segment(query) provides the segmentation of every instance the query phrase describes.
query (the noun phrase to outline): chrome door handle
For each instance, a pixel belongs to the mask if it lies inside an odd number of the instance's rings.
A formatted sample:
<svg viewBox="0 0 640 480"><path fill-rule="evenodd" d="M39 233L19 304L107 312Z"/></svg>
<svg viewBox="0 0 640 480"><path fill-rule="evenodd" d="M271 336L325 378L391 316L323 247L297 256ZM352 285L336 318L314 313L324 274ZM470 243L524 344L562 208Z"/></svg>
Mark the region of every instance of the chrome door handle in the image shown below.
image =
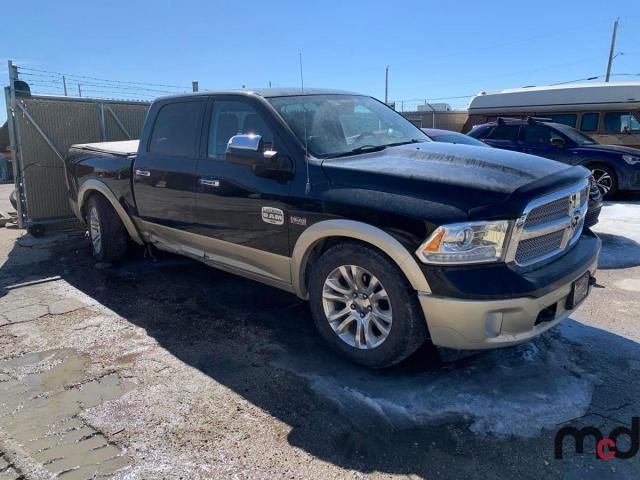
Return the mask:
<svg viewBox="0 0 640 480"><path fill-rule="evenodd" d="M199 180L199 184L205 186L215 187L219 187L221 185L220 184L219 180L215 179L200 178Z"/></svg>
<svg viewBox="0 0 640 480"><path fill-rule="evenodd" d="M135 170L135 175L145 177L149 177L151 176L151 172L146 170L136 169Z"/></svg>

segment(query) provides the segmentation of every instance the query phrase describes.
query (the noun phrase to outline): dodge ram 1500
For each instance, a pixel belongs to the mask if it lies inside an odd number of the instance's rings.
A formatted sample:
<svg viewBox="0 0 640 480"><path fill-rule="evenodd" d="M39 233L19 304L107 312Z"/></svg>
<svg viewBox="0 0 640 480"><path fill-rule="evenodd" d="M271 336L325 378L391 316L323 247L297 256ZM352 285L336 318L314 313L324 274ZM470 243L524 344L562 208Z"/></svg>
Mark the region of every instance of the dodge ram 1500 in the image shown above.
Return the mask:
<svg viewBox="0 0 640 480"><path fill-rule="evenodd" d="M129 242L149 244L288 291L308 301L319 334L343 356L370 367L388 367L407 357L426 341L445 348L472 350L514 345L536 337L570 315L594 285L600 241L584 224L589 188L589 170L511 151L432 142L422 131L384 104L368 96L336 91L266 89L200 93L157 99L150 108L140 141L73 145L65 162L71 206L80 220L87 223L95 259L112 262L124 258Z"/></svg>

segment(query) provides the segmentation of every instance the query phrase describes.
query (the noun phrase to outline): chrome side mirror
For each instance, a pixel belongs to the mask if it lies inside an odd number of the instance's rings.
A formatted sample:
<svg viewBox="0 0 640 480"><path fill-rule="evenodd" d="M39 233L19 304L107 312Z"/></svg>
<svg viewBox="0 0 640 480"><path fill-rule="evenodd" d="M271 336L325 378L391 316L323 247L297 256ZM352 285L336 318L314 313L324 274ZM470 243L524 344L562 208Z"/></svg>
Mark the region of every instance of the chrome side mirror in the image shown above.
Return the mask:
<svg viewBox="0 0 640 480"><path fill-rule="evenodd" d="M239 134L231 137L228 142L226 151L229 153L235 151L239 154L241 151L248 152L254 152L256 153L261 151L262 141L261 135L253 134Z"/></svg>

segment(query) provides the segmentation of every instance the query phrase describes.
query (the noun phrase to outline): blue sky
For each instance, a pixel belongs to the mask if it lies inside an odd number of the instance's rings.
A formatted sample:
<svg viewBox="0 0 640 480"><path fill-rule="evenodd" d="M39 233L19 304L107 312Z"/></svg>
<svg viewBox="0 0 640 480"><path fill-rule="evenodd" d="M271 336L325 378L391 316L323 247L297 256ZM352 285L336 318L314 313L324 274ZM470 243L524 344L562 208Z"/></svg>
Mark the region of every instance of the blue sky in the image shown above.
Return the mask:
<svg viewBox="0 0 640 480"><path fill-rule="evenodd" d="M384 98L384 66L390 65L390 100L430 99L464 107L469 99L436 99L469 95L484 90L553 83L604 74L613 19L621 17L616 51L625 53L614 60L613 73L640 73L640 1L547 1L523 2L503 1L397 2L370 0L365 2L325 0L321 2L283 1L121 1L24 1L10 7L0 32L0 66L3 84L7 85L6 60L11 59L29 74L35 92L61 92L58 76L26 69L35 69L123 81L189 86L192 80L199 80L201 89L236 88L243 86L300 86L298 56L302 51L305 85L349 89ZM98 81L86 79L84 90L102 91L95 96L151 98L161 87L146 86L147 90L109 89ZM69 92L77 92L76 81L69 81ZM4 102L0 106L0 122L6 117ZM640 80L640 76L613 79Z"/></svg>

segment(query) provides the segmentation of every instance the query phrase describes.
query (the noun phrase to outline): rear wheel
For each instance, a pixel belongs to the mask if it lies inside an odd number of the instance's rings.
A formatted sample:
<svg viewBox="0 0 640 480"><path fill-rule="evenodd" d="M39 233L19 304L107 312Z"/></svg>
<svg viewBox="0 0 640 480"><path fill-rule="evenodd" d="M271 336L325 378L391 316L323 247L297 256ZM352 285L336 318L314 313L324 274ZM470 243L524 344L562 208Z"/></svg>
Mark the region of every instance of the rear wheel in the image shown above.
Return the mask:
<svg viewBox="0 0 640 480"><path fill-rule="evenodd" d="M310 276L309 289L311 309L315 324L322 337L339 353L352 361L374 368L389 367L403 360L419 348L427 337L426 324L415 293L402 273L390 259L375 249L356 243L346 243L334 246L325 252L314 265Z"/></svg>
<svg viewBox="0 0 640 480"><path fill-rule="evenodd" d="M104 197L99 194L93 194L89 200L87 206L87 220L94 258L102 262L112 262L120 260L126 255L128 244L128 237L125 229L120 219L111 205Z"/></svg>
<svg viewBox="0 0 640 480"><path fill-rule="evenodd" d="M603 164L590 165L591 172L598 188L602 194L603 198L609 199L618 191L618 181L617 176L613 168Z"/></svg>

